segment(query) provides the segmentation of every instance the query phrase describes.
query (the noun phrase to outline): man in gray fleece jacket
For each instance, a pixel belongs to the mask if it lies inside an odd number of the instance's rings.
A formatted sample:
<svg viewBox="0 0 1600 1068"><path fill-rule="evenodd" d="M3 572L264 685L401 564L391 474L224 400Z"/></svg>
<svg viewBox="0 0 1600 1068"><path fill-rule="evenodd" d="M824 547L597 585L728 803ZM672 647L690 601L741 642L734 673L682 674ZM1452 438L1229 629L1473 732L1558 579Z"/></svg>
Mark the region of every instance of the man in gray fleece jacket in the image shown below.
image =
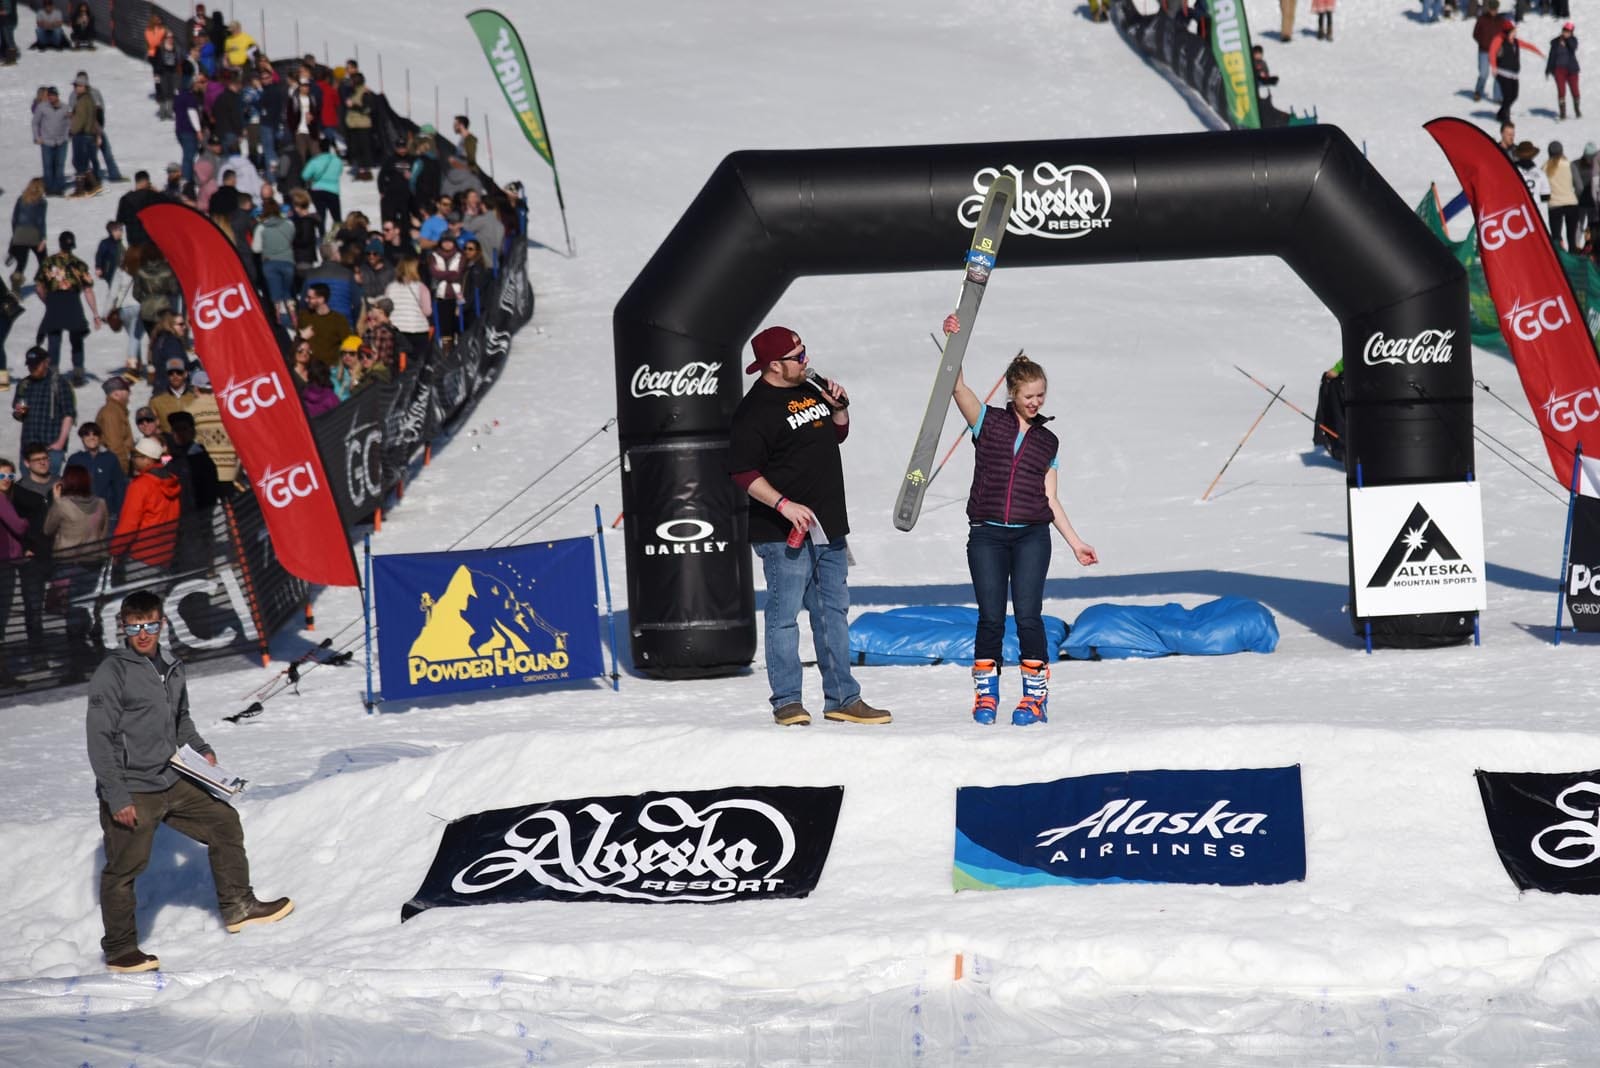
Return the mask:
<svg viewBox="0 0 1600 1068"><path fill-rule="evenodd" d="M143 589L129 594L122 603L119 618L127 643L102 661L90 682L87 715L88 758L95 775L106 861L100 880L100 900L104 932L102 947L111 972L141 972L159 968L159 958L139 950L134 882L148 864L156 829L162 823L207 846L219 906L227 931L236 933L247 926L278 921L294 909L288 897L262 903L252 893L241 825L235 810L174 770L168 761L182 745L190 745L215 764L214 753L192 724L182 662L163 656L159 644L164 621L161 600Z"/></svg>

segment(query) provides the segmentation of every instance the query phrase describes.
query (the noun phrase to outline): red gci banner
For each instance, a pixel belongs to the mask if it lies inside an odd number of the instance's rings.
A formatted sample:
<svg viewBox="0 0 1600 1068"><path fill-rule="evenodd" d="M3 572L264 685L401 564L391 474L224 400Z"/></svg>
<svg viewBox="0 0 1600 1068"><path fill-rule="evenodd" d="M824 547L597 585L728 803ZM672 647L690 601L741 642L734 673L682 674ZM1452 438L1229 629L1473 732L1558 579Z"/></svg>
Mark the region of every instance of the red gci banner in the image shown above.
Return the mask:
<svg viewBox="0 0 1600 1068"><path fill-rule="evenodd" d="M357 567L306 416L290 381L286 363L234 245L202 214L182 204L160 203L141 209L138 218L172 266L183 288L198 355L215 387L222 423L255 487L275 553L288 572L317 585L358 586Z"/></svg>
<svg viewBox="0 0 1600 1068"><path fill-rule="evenodd" d="M1581 442L1586 456L1600 455L1600 361L1574 294L1558 259L1538 208L1516 169L1488 135L1463 119L1437 118L1424 126L1440 145L1461 182L1475 215L1479 248L1489 289L1532 410L1537 413L1555 478L1565 486L1571 478L1575 447Z"/></svg>

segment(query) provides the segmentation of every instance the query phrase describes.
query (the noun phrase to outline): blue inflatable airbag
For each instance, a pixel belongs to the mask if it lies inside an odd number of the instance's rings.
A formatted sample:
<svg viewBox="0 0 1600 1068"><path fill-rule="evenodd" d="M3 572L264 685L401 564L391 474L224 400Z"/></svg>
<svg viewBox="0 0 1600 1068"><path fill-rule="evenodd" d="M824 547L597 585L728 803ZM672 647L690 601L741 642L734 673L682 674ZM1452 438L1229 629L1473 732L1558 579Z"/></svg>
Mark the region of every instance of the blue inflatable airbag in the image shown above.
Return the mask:
<svg viewBox="0 0 1600 1068"><path fill-rule="evenodd" d="M1244 598L1223 597L1187 610L1177 602L1159 606L1102 604L1087 607L1073 624L1063 650L1072 659L1157 657L1175 654L1214 655L1241 652L1271 653L1276 647L1278 634L1272 614L1261 604Z"/></svg>
<svg viewBox="0 0 1600 1068"><path fill-rule="evenodd" d="M852 662L865 665L971 663L978 615L976 608L939 605L923 605L863 614L849 625ZM1047 658L1059 659L1061 643L1067 638L1068 626L1059 617L1044 616ZM1003 645L1003 656L1006 663L1015 664L1021 659L1014 618L1008 617Z"/></svg>

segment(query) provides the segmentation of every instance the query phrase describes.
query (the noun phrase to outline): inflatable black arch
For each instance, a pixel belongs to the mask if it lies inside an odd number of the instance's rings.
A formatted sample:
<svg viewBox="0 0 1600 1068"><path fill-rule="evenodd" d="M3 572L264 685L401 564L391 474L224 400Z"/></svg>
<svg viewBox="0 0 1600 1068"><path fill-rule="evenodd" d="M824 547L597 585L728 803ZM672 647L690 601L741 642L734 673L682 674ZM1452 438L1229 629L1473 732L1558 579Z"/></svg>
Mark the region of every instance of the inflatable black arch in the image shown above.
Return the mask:
<svg viewBox="0 0 1600 1068"><path fill-rule="evenodd" d="M1460 480L1474 472L1467 280L1462 268L1338 128L1322 125L1271 130L1105 139L798 151L745 151L726 156L614 309L614 328L631 646L636 668L665 678L733 673L753 662L756 640L751 553L747 550L745 498L724 469L729 422L745 388L743 347L797 276L947 269L958 272L985 188L1001 168L1018 175L1020 194L1003 251L1002 267L1261 255L1279 255L1340 321L1348 401L1346 444L1347 479L1353 486L1358 463L1366 485ZM1371 618L1376 640L1399 645L1446 644L1471 636L1475 619L1453 614Z"/></svg>

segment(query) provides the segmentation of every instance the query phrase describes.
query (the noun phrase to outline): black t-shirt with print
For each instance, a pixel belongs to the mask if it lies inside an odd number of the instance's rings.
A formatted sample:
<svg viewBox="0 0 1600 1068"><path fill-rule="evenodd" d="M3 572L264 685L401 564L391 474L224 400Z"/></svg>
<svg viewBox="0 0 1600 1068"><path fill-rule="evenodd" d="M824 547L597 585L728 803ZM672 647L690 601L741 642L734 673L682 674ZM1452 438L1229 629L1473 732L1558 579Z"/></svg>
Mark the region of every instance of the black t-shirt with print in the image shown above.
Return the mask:
<svg viewBox="0 0 1600 1068"><path fill-rule="evenodd" d="M833 408L816 390L808 386L784 388L758 380L741 402L732 420L729 454L729 472L756 470L783 495L814 510L829 540L840 538L849 532L839 445L832 420ZM749 497L749 541L754 542L785 540L793 525L773 509Z"/></svg>

